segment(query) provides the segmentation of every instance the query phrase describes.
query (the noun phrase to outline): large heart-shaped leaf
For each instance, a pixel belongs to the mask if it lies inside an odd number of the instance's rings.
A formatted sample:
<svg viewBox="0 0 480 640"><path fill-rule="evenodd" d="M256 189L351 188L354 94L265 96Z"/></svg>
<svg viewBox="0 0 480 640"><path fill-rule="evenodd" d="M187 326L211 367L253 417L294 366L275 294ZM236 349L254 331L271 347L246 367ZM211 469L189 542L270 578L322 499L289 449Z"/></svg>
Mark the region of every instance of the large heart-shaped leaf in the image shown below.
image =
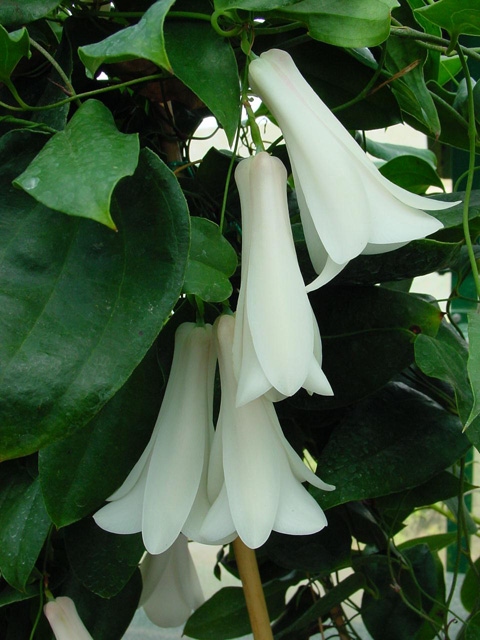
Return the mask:
<svg viewBox="0 0 480 640"><path fill-rule="evenodd" d="M119 133L117 129L111 113L100 101L90 100L82 105L63 131L56 133L29 165L23 173L14 180L14 185L20 187L47 207L72 215L95 220L111 228L116 229L110 213L111 198L114 188L121 178L133 175L138 162L139 146L138 136Z"/></svg>
<svg viewBox="0 0 480 640"><path fill-rule="evenodd" d="M439 0L439 1L415 10L420 14L434 24L444 29L449 32L453 39L457 39L460 34L480 35L480 0Z"/></svg>
<svg viewBox="0 0 480 640"><path fill-rule="evenodd" d="M0 4L0 22L4 25L10 28L23 25L48 15L54 9L61 4L61 0L29 0L26 2L23 0L3 0Z"/></svg>
<svg viewBox="0 0 480 640"><path fill-rule="evenodd" d="M163 28L165 17L175 0L157 0L144 14L138 23L122 30L97 43L80 47L78 51L80 58L89 72L93 75L103 63L114 63L139 58L144 58L165 69L172 71L165 47Z"/></svg>
<svg viewBox="0 0 480 640"><path fill-rule="evenodd" d="M0 199L2 203L0 245L0 295L3 312L0 328L0 355L2 386L0 433L0 459L25 455L68 435L89 422L125 382L142 359L167 319L181 292L189 245L189 221L185 200L175 177L156 155L147 150L143 152L136 174L119 184L113 198L113 208L120 227L118 235L89 220L67 217L41 206L22 191L12 189L10 183L35 153L45 136L23 132L13 132L3 137L0 149Z"/></svg>

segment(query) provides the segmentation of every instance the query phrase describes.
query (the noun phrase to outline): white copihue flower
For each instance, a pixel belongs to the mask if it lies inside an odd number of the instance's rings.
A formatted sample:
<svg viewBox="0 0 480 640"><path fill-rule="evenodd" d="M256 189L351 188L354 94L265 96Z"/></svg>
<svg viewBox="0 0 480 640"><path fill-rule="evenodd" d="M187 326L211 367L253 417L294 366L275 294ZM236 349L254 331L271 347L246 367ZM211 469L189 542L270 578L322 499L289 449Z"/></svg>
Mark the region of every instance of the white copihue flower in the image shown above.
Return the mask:
<svg viewBox="0 0 480 640"><path fill-rule="evenodd" d="M240 196L242 219L242 251L241 284L237 308L234 344L234 364L238 382L237 404L242 405L268 392L272 399L294 395L302 386L312 393L334 395L321 366L321 342L317 324L308 298L296 255L289 217L286 188L287 172L282 162L266 153L262 152L240 162L236 170L235 177Z"/></svg>
<svg viewBox="0 0 480 640"><path fill-rule="evenodd" d="M56 640L92 640L92 637L87 630L79 616L74 601L68 597L60 597L48 602L44 606L44 613L50 625L55 636Z"/></svg>
<svg viewBox="0 0 480 640"><path fill-rule="evenodd" d="M188 546L187 538L182 533L168 550L158 555L146 554L140 565L143 583L139 606L143 608L148 618L157 626L166 628L184 625L192 612L202 604L205 600L198 577Z"/></svg>
<svg viewBox="0 0 480 640"><path fill-rule="evenodd" d="M387 180L378 170L351 136L313 90L302 76L287 52L273 49L265 52L250 63L249 76L252 89L265 103L281 128L290 158L307 246L313 265L319 277L306 288L310 291L321 286L337 275L350 260L361 254L375 254L394 250L415 239L422 238L442 228L442 223L424 211L449 208L457 203L447 203L413 194Z"/></svg>
<svg viewBox="0 0 480 640"><path fill-rule="evenodd" d="M236 406L237 383L233 368L232 349L235 320L233 316L223 315L216 322L214 326L219 364L221 387L221 405L212 447L208 472L208 494L212 506L203 522L201 534L205 540L226 537L235 531L249 548L258 548L266 541L272 530L287 534L304 535L317 532L326 526L327 521L321 507L301 483L308 482L323 490L334 490L333 486L326 484L307 467L285 438L280 425L272 402L263 396L241 406Z"/></svg>
<svg viewBox="0 0 480 640"><path fill-rule="evenodd" d="M99 510L94 517L97 524L102 528L113 533L128 534L141 531L146 549L151 554L161 554L174 543L189 517L197 495L208 459L208 450L213 431L213 392L216 357L214 350L211 325L199 326L192 323L183 323L176 331L173 363L162 404L152 436L142 455L120 488L108 499L109 503Z"/></svg>

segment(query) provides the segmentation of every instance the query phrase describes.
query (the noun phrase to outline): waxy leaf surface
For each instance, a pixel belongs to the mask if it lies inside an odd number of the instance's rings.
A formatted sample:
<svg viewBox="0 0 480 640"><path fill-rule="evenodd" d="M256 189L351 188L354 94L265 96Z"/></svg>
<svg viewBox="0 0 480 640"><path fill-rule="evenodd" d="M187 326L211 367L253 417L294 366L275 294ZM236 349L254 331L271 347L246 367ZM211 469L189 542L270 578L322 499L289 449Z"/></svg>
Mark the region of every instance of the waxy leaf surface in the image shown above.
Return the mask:
<svg viewBox="0 0 480 640"><path fill-rule="evenodd" d="M22 57L30 55L29 48L29 37L26 28L10 33L7 32L4 27L0 25L0 81L8 81L12 72Z"/></svg>
<svg viewBox="0 0 480 640"><path fill-rule="evenodd" d="M0 23L11 28L16 26L20 26L41 18L47 15L54 9L61 4L61 0L3 0L0 4Z"/></svg>
<svg viewBox="0 0 480 640"><path fill-rule="evenodd" d="M118 186L113 198L113 207L120 231L115 233L89 220L68 217L47 209L21 191L11 188L11 179L21 171L20 161L28 162L27 148L38 150L39 135L14 132L4 137L0 149L0 200L2 204L0 243L0 296L3 312L0 327L0 352L2 395L0 407L0 459L22 456L67 436L88 423L123 385L149 349L169 315L181 292L189 245L189 226L186 202L175 178L154 153L143 151L137 172ZM12 153L19 148L24 151L20 158Z"/></svg>
<svg viewBox="0 0 480 640"><path fill-rule="evenodd" d="M121 178L133 175L138 162L139 144L137 136L122 134L117 130L111 112L99 101L91 100L82 105L64 129L54 135L21 175L16 178L14 185L20 187L41 203L50 208L71 215L92 219L116 230L110 212L111 199L114 188Z"/></svg>

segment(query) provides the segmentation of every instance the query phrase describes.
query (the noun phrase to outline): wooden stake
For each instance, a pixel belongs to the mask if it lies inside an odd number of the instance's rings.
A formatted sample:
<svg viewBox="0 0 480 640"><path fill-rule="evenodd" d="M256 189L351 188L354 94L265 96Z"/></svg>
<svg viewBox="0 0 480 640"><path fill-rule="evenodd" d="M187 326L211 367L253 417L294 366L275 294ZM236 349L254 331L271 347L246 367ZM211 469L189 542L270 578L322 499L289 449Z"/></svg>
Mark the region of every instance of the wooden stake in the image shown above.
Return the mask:
<svg viewBox="0 0 480 640"><path fill-rule="evenodd" d="M255 552L244 544L242 540L238 537L233 542L233 546L237 564L242 584L254 640L273 640L273 636L272 632L267 608L258 568Z"/></svg>

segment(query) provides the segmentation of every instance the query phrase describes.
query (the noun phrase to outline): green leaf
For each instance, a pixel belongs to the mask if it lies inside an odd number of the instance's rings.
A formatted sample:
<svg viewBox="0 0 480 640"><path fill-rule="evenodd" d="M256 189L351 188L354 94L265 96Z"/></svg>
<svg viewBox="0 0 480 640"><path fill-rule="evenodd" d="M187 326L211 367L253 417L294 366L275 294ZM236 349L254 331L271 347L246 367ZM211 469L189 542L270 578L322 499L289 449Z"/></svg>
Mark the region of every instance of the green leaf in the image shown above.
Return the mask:
<svg viewBox="0 0 480 640"><path fill-rule="evenodd" d="M381 174L392 182L402 187L407 190L417 194L425 194L427 190L432 186L438 187L443 191L444 187L442 182L435 169L432 169L431 165L422 159L412 155L405 155L390 160L379 168Z"/></svg>
<svg viewBox="0 0 480 640"><path fill-rule="evenodd" d="M460 34L480 35L480 0L440 0L430 5L429 5L416 10L431 22L446 30L451 35L452 39L456 40Z"/></svg>
<svg viewBox="0 0 480 640"><path fill-rule="evenodd" d="M465 424L465 429L467 429L480 413L480 316L475 312L471 312L468 317L469 354L467 364L467 370L472 392L473 404L470 414Z"/></svg>
<svg viewBox="0 0 480 640"><path fill-rule="evenodd" d="M160 390L162 385L157 350L154 346L126 383L87 425L70 436L43 448L39 453L39 475L47 510L53 522L59 528L77 521L91 514L119 487L142 453L149 439L160 408Z"/></svg>
<svg viewBox="0 0 480 640"><path fill-rule="evenodd" d="M136 610L142 587L141 572L137 568L125 587L116 595L111 598L103 598L89 591L71 574L61 586L61 593L54 593L54 595L64 595L73 599L80 617L93 638L97 640L116 640L123 637Z"/></svg>
<svg viewBox="0 0 480 640"><path fill-rule="evenodd" d="M477 612L472 618L468 620L465 626L465 632L464 636L465 640L480 640L480 612Z"/></svg>
<svg viewBox="0 0 480 640"><path fill-rule="evenodd" d="M118 235L89 220L64 216L39 205L22 191L11 189L11 179L21 171L44 139L41 134L13 132L3 137L0 149L0 201L2 205L0 244L0 290L4 321L0 326L0 361L2 365L2 395L0 407L0 459L25 455L67 436L88 423L123 385L143 358L168 318L181 292L189 245L189 224L186 203L176 179L154 153L144 149L135 175L122 181L115 191L112 201L119 228Z"/></svg>
<svg viewBox="0 0 480 640"><path fill-rule="evenodd" d="M237 264L237 257L233 248L221 234L218 225L206 219L195 217L191 219L191 242L189 258L186 271L183 291L188 294L193 294L208 302L221 302L229 297L232 292L232 286L228 278L235 272Z"/></svg>
<svg viewBox="0 0 480 640"><path fill-rule="evenodd" d="M440 62L439 73L437 81L440 86L444 86L448 82L455 78L456 75L461 71L462 67L460 59L458 55L453 56L441 56Z"/></svg>
<svg viewBox="0 0 480 640"><path fill-rule="evenodd" d="M461 340L456 331L447 324L443 323L436 337L426 336L418 336L415 346L415 361L419 368L427 375L444 381L450 384L454 389L458 413L463 424L466 424L468 419L472 412L473 401L472 390L467 373L468 350L465 342ZM478 448L480 444L480 419L475 419L470 425L466 433L471 442Z"/></svg>
<svg viewBox="0 0 480 640"><path fill-rule="evenodd" d="M25 0L3 0L0 4L0 23L10 28L23 25L46 16L54 9L61 4L61 0L28 0L26 3Z"/></svg>
<svg viewBox="0 0 480 640"><path fill-rule="evenodd" d="M426 545L419 545L410 549L406 549L403 554L408 560L408 565L400 562L396 559L378 555L363 558L362 568L379 593L375 598L370 591L365 591L362 599L361 614L366 627L374 640L411 640L422 626L424 619L403 602L404 597L413 607L422 609L427 613L432 609L433 599L440 598L438 578L438 571L435 559ZM394 588L392 588L392 571L395 578Z"/></svg>
<svg viewBox="0 0 480 640"><path fill-rule="evenodd" d="M17 475L10 478L10 484L3 487L0 496L2 507L0 513L0 570L6 581L13 587L21 591L25 591L28 580L36 562L45 540L51 523L45 508L38 478L33 481L25 475Z"/></svg>
<svg viewBox="0 0 480 640"><path fill-rule="evenodd" d="M329 590L327 594L320 598L304 613L298 617L293 624L275 634L275 640L279 640L286 637L292 638L303 637L301 633L306 631L309 627L312 620L317 620L326 617L334 608L342 603L359 590L365 588L365 580L362 574L358 573L353 573ZM294 635L291 635L293 631Z"/></svg>
<svg viewBox="0 0 480 640"><path fill-rule="evenodd" d="M220 11L232 9L237 9L259 11L268 11L289 5L296 4L299 0L214 0L215 10Z"/></svg>
<svg viewBox="0 0 480 640"><path fill-rule="evenodd" d="M163 29L165 18L170 8L176 0L157 0L144 14L138 23L122 30L97 43L80 47L78 53L81 60L89 72L94 75L103 63L109 64L139 58L147 59L160 67L172 72L172 68L166 52Z"/></svg>
<svg viewBox="0 0 480 640"><path fill-rule="evenodd" d="M435 155L430 149L422 149L414 147L379 142L366 138L366 151L373 156L382 160L389 161L399 157L410 156L414 156L421 159L426 163L435 171L438 163Z"/></svg>
<svg viewBox="0 0 480 640"><path fill-rule="evenodd" d="M460 593L461 603L468 612L472 612L477 605L477 603L480 591L480 557L474 562L474 567L470 566L468 568L463 581Z"/></svg>
<svg viewBox="0 0 480 640"><path fill-rule="evenodd" d="M398 545L398 549L402 550L414 547L420 544L425 544L433 552L439 551L450 545L456 543L458 536L457 532L453 531L453 532L438 534L433 534L428 536L424 536L408 540Z"/></svg>
<svg viewBox="0 0 480 640"><path fill-rule="evenodd" d="M311 37L340 47L368 47L377 45L386 40L390 30L390 17L391 9L399 4L396 0L357 0L354 4L349 0L337 0L333 3L329 0L302 0L292 6L276 11L275 15L305 24Z"/></svg>
<svg viewBox="0 0 480 640"><path fill-rule="evenodd" d="M30 57L30 44L28 32L25 28L9 33L0 23L0 82L9 82L11 74L22 57Z"/></svg>
<svg viewBox="0 0 480 640"><path fill-rule="evenodd" d="M123 177L133 175L138 162L139 144L137 135L120 133L116 127L111 113L100 101L90 100L81 106L63 131L56 133L29 165L25 171L14 180L14 185L22 188L38 201L50 208L67 214L91 219L99 222L111 228L116 229L110 213L111 198L115 186Z"/></svg>
<svg viewBox="0 0 480 640"><path fill-rule="evenodd" d="M312 490L322 507L327 508L353 500L370 499L414 487L425 482L452 464L468 450L470 445L462 430L461 424L457 417L447 412L425 395L400 383L391 383L376 394L360 404L348 414L334 430L318 461L318 468L323 481L336 485L336 489L330 493Z"/></svg>
<svg viewBox="0 0 480 640"><path fill-rule="evenodd" d="M229 141L232 146L239 121L240 109L240 94L237 64L233 50L229 42L219 37L208 23L200 22L180 22L172 21L165 25L165 35L166 49L175 75L202 100L223 127Z"/></svg>
<svg viewBox="0 0 480 640"><path fill-rule="evenodd" d="M65 533L65 545L70 564L76 576L88 590L104 598L110 598L116 595L126 586L138 565L144 550L141 534L125 535L118 535L107 532L97 526L91 517L66 528Z"/></svg>
<svg viewBox="0 0 480 640"><path fill-rule="evenodd" d="M423 70L424 65L427 58L427 51L412 40L401 38L389 38L387 45L386 67L394 75L400 76L392 82L392 90L402 110L413 116L416 120L425 125L430 135L436 137L440 134L441 126L434 101L426 85Z"/></svg>
<svg viewBox="0 0 480 640"><path fill-rule="evenodd" d="M317 395L309 396L303 391L291 399L291 403L308 408L324 409L348 405L374 392L388 382L396 374L412 363L414 358L413 343L418 332L433 335L437 332L442 315L437 308L412 295L377 287L340 286L323 288L311 294L310 299L318 321L323 345L323 369L332 386L335 395L330 398ZM369 362L369 376L365 375L365 362Z"/></svg>

